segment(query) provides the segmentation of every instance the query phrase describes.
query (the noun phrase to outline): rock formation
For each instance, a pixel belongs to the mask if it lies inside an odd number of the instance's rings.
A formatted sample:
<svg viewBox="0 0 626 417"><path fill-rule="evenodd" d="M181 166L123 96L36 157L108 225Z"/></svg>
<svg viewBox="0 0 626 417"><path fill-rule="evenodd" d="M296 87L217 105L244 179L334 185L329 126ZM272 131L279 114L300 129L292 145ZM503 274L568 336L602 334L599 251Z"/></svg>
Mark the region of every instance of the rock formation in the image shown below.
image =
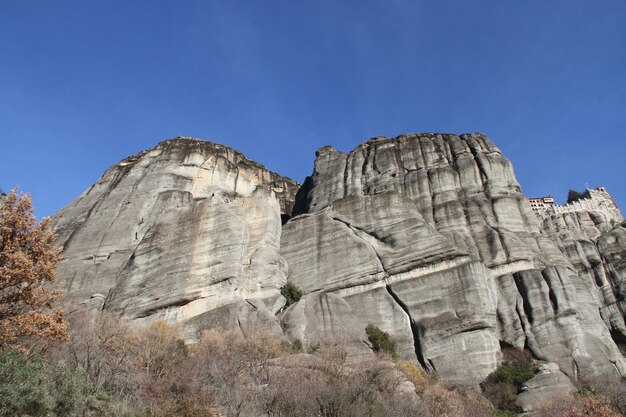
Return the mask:
<svg viewBox="0 0 626 417"><path fill-rule="evenodd" d="M511 164L487 138L479 134L460 135L405 135L394 139L373 138L346 154L327 146L318 151L314 172L299 192L294 212L302 214L285 225L280 249L289 266L288 279L310 294L321 290L339 295L351 305L354 316L377 325L400 341L402 355L419 360L423 367L433 369L449 381L480 380L495 369L500 359L500 342L531 350L536 357L556 363L571 378L592 378L598 375L624 375L626 364L598 310L610 309L616 327L623 326L623 314L611 306L612 288L605 288L606 298L600 298L595 280L579 273L554 237L544 232L514 176ZM335 314L330 306L318 320L332 323L331 333L341 332L343 313Z"/></svg>
<svg viewBox="0 0 626 417"><path fill-rule="evenodd" d="M80 300L90 298L103 309L121 313L128 318L145 322L157 318L186 323L191 334L197 329L218 326L228 327L253 321L280 332L275 314L285 302L279 291L286 278L286 265L278 253L281 231L281 216L290 213L298 183L271 172L232 149L213 143L187 138L178 138L160 143L157 147L121 161L108 170L99 181L54 216L64 257L58 272L62 286L70 297Z"/></svg>
<svg viewBox="0 0 626 417"><path fill-rule="evenodd" d="M582 210L578 209L568 210L566 206L561 206L554 210L548 210L542 215L543 232L556 242L562 252L574 267L579 278L586 283L595 283L595 286L580 287L579 297L589 304L598 305L601 317L617 343L622 349L626 348L626 328L624 324L624 311L626 311L626 285L626 223L616 207L609 210L603 208ZM586 291L592 288L597 291Z"/></svg>
<svg viewBox="0 0 626 417"><path fill-rule="evenodd" d="M553 363L545 363L540 366L537 374L530 380L523 384L522 391L519 395L516 404L525 412L524 417L542 417L544 414L536 410L536 407L541 404L542 399L550 398L556 395L569 394L575 393L577 389L567 376L561 372L557 364Z"/></svg>
<svg viewBox="0 0 626 417"><path fill-rule="evenodd" d="M626 361L615 344L626 340L624 317L626 225L607 224L592 213L562 214L542 219L532 211L515 178L511 164L488 138L479 134L456 135L422 134L370 139L347 154L328 146L318 150L313 175L302 185L271 172L228 147L188 138L173 139L115 165L94 185L54 217L65 253L58 274L69 297L141 322L162 318L183 324L191 337L203 328L218 327L282 332L312 348L326 338L340 336L348 340L354 355L370 352L364 328L371 323L392 335L400 355L454 383L478 383L494 370L501 360L500 344L524 348L574 380L626 376ZM285 310L280 289L288 279L301 289L305 297Z"/></svg>

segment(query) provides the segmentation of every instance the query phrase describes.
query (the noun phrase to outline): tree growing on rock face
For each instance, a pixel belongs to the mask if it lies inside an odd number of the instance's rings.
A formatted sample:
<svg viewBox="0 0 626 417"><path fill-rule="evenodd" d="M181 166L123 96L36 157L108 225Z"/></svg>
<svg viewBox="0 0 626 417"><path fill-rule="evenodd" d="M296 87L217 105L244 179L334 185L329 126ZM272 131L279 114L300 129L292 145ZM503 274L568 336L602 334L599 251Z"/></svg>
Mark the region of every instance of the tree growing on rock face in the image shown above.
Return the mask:
<svg viewBox="0 0 626 417"><path fill-rule="evenodd" d="M286 301L285 308L299 301L302 296L302 292L296 285L291 282L287 282L281 289L281 295L285 296Z"/></svg>
<svg viewBox="0 0 626 417"><path fill-rule="evenodd" d="M388 333L383 331L379 328L372 324L368 324L365 330L369 340L372 345L372 349L376 352L385 352L390 354L395 357L396 355L396 345L395 341L393 341Z"/></svg>
<svg viewBox="0 0 626 417"><path fill-rule="evenodd" d="M16 348L23 349L23 338L32 336L58 340L67 340L67 326L61 309L54 309L53 305L61 296L60 292L49 288L48 285L56 280L56 268L60 258L60 250L54 244L55 234L50 225L50 218L44 218L39 224L34 216L30 196L12 190L0 205L0 348Z"/></svg>

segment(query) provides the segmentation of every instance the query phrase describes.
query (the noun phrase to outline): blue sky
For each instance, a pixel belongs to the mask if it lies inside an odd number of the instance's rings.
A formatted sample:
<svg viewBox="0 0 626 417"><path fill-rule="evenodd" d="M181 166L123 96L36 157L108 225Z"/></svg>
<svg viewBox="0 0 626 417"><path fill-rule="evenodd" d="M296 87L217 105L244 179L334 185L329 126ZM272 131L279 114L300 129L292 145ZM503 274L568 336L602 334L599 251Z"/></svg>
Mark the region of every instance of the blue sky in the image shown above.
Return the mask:
<svg viewBox="0 0 626 417"><path fill-rule="evenodd" d="M53 1L0 0L0 187L6 191L16 185L32 194L38 215L50 215L76 197L116 161L181 134L216 141L235 148L272 169L300 181L312 171L315 149L329 143L346 152L374 135L392 136L412 132L485 132L511 160L526 195L552 195L563 201L569 188L605 185L626 212L625 158L626 154L626 4L623 0L581 1L460 1L326 1Z"/></svg>

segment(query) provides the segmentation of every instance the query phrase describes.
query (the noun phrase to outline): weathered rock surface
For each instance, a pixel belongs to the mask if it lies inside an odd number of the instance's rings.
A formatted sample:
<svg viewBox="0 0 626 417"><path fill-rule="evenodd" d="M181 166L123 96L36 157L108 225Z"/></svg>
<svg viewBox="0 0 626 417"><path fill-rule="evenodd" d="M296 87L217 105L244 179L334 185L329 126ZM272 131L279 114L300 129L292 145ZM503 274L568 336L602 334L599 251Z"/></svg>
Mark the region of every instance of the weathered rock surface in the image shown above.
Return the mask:
<svg viewBox="0 0 626 417"><path fill-rule="evenodd" d="M500 343L528 349L539 359L557 364L561 376L583 381L598 377L617 378L626 374L626 361L615 344L626 341L625 311L626 225L613 223L590 211L557 214L542 220L532 211L515 178L511 164L485 136L479 134L457 135L424 134L371 139L345 154L327 146L318 151L314 171L295 195L299 184L271 172L232 149L212 143L186 138L167 141L111 167L98 182L54 217L65 254L58 273L67 295L93 307L113 311L139 323L161 318L184 324L191 338L199 330L210 327L237 328L245 334L260 330L278 334L282 332L311 349L327 339L340 338L347 341L352 355L370 352L365 327L371 322L390 334L397 343L399 355L437 372L448 382L477 384L501 362ZM286 309L280 289L288 279L304 292L303 299Z"/></svg>
<svg viewBox="0 0 626 417"><path fill-rule="evenodd" d="M579 297L592 305L600 305L600 314L615 340L622 348L626 347L626 328L624 324L624 313L626 309L626 222L619 223L602 212L593 210L564 213L548 213L543 216L543 228L545 233L558 243L559 248L576 269L578 277L586 285L579 285Z"/></svg>
<svg viewBox="0 0 626 417"><path fill-rule="evenodd" d="M103 309L120 313L129 319L148 320L160 318L189 324L193 329L212 325L229 327L247 320L232 320L240 316L253 316L271 328L280 330L274 314L285 303L279 291L286 279L286 264L278 253L281 231L281 215L288 216L295 197L296 183L278 175L229 148L209 142L188 138L178 138L163 142L156 147L119 162L106 172L100 180L54 217L64 255L58 273L61 284L71 298L100 300ZM228 320L219 311L228 311ZM258 300L249 304L244 300Z"/></svg>
<svg viewBox="0 0 626 417"><path fill-rule="evenodd" d="M484 135L444 135L425 134L371 139L348 153L339 152L332 147L323 147L318 151L314 172L298 193L294 214L300 214L284 226L280 251L289 265L288 279L308 293L319 291L333 292L349 302L354 316L361 318L361 328L372 322L400 341L401 355L419 360L423 367L436 370L444 379L455 382L479 381L495 369L501 358L499 341L530 350L536 357L557 363L568 376L583 379L603 375L619 376L626 372L626 364L599 312L609 307L606 301L598 296L594 281L579 273L554 237L543 232L538 218L532 211L515 178L511 164ZM623 315L613 308L614 327L623 326ZM329 317L335 328L341 325L342 316ZM624 247L616 244L612 254Z"/></svg>
<svg viewBox="0 0 626 417"><path fill-rule="evenodd" d="M557 364L553 363L547 363L541 365L537 374L531 379L522 385L522 391L518 396L516 403L524 412L524 415L529 417L533 416L540 417L544 414L538 413L533 413L541 403L542 400L546 400L555 396L575 393L577 389L566 375L561 372Z"/></svg>

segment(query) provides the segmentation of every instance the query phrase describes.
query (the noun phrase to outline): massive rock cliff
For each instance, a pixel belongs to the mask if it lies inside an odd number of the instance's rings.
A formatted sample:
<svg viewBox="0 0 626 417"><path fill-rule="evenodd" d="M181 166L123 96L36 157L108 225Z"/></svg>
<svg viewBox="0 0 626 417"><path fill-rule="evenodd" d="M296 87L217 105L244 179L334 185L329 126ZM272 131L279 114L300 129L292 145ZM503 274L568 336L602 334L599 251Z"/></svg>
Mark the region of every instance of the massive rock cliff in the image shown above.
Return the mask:
<svg viewBox="0 0 626 417"><path fill-rule="evenodd" d="M587 190L592 193L588 200L592 203L599 201L601 204L585 204L585 200L563 206L558 206L542 214L543 231L555 241L576 270L578 276L589 282L594 282L598 292L581 293L581 297L593 297L592 302L600 305L599 310L601 316L616 342L624 352L626 345L626 328L624 324L624 313L626 309L626 222L614 203L605 191L601 190Z"/></svg>
<svg viewBox="0 0 626 417"><path fill-rule="evenodd" d="M190 138L179 138L163 142L154 148L121 161L108 170L98 182L53 217L64 253L58 272L61 284L68 296L80 300L91 298L91 303L109 311L118 312L131 319L147 321L158 318L187 323L189 330L217 326L231 327L238 323L243 327L259 322L280 332L274 313L285 304L279 290L285 282L287 266L278 253L281 231L281 213L285 216L291 211L297 183L273 173L226 146Z"/></svg>
<svg viewBox="0 0 626 417"><path fill-rule="evenodd" d="M455 135L425 134L371 139L346 154L325 146L318 151L313 174L301 187L224 146L188 138L173 139L114 165L97 183L54 217L65 254L58 273L69 297L141 322L162 318L183 324L191 338L200 328L217 327L284 332L311 349L328 337L346 337L354 355L370 352L364 328L371 322L391 334L398 344L400 355L437 372L448 382L473 383L483 380L500 362L502 344L524 348L574 380L626 375L626 362L615 343L626 340L624 314L626 227L603 224L584 218L549 217L542 221L531 209L516 180L511 164L483 134ZM286 309L279 289L289 280L303 290L303 299Z"/></svg>
<svg viewBox="0 0 626 417"><path fill-rule="evenodd" d="M495 369L500 359L500 343L530 349L536 357L556 363L571 378L590 378L600 375L624 375L626 364L608 331L623 326L623 317L612 296L617 285L601 288L589 274L581 274L557 238L545 232L516 181L511 164L484 135L425 135L373 138L346 154L329 147L319 149L312 177L306 181L297 198L295 213L302 213L288 222L283 231L281 251L289 266L288 279L308 293L304 300L322 290L342 298L350 307L348 312L361 320L361 326L370 321L390 333L401 345L401 353L436 371L450 381L480 380ZM327 334L339 334L352 324L343 323L344 309L338 314L332 310L337 302L319 309L319 316L308 321L325 322ZM298 328L298 321L286 316L287 328ZM615 323L607 327L602 317L608 315Z"/></svg>

